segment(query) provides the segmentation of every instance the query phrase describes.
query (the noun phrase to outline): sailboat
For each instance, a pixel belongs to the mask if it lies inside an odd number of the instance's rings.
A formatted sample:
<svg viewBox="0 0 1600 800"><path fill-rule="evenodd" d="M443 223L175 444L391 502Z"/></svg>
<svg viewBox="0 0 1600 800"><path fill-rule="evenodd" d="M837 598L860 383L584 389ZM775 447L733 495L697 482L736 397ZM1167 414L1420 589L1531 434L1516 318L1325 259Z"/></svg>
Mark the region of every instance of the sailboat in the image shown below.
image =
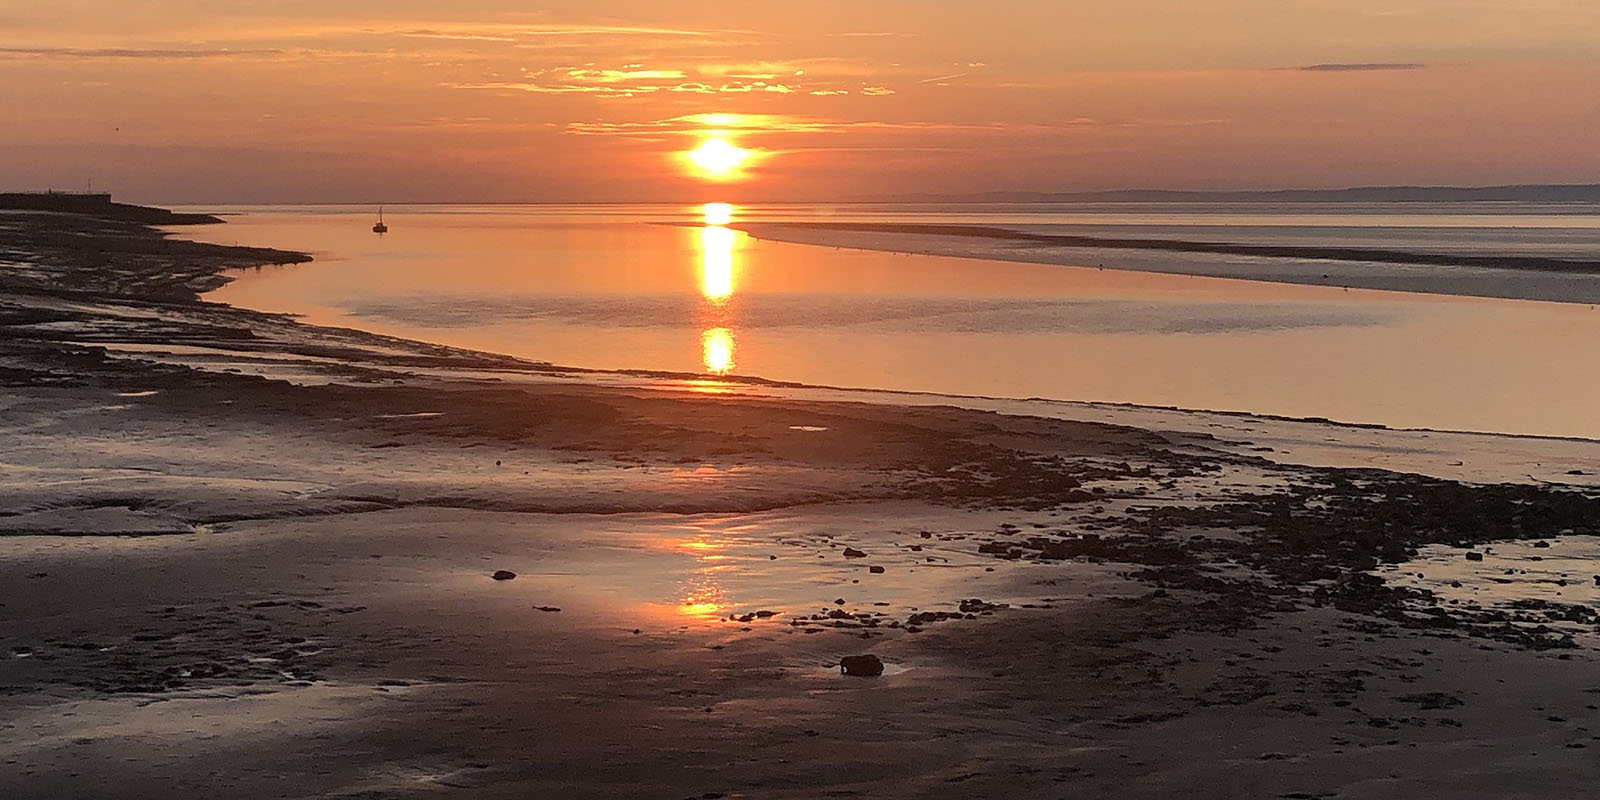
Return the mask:
<svg viewBox="0 0 1600 800"><path fill-rule="evenodd" d="M388 227L383 220L383 210L381 205L378 212L378 220L372 227L372 232L379 234L383 234L388 232Z"/></svg>

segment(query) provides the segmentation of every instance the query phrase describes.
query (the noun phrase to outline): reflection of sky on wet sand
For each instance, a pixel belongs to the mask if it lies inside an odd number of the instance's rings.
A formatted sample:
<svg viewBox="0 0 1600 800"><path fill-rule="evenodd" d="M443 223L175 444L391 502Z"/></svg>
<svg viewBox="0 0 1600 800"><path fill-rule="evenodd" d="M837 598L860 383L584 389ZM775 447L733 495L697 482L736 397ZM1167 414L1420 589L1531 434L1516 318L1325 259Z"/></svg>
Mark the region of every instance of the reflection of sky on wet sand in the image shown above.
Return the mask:
<svg viewBox="0 0 1600 800"><path fill-rule="evenodd" d="M953 512L911 508L905 504L862 504L737 515L646 515L550 521L563 532L581 537L583 547L559 550L540 560L542 570L519 571L518 585L548 584L583 596L560 598L579 613L584 608L627 612L627 619L644 618L652 625L713 622L760 611L774 613L762 622L787 632L793 619L840 608L851 612L903 617L915 609L953 608L960 598L978 596L1000 601L1026 598L1019 576L1029 565L1004 563L976 553L968 534L985 535L1008 516L998 512ZM861 547L872 555L865 559L844 558L845 546ZM949 541L921 538L922 529L957 536ZM859 539L836 532L849 530L847 522L864 532ZM886 566L884 574L871 573L870 565Z"/></svg>
<svg viewBox="0 0 1600 800"><path fill-rule="evenodd" d="M1235 410L1423 427L1598 436L1600 424L1588 399L1600 394L1600 372L1574 367L1600 361L1600 314L1580 305L1478 300L836 249L765 242L708 222L766 212L733 207L697 210L689 227L610 222L599 210L548 221L519 212L417 213L400 216L382 241L370 234L364 216L289 211L235 219L227 228L228 242L310 248L320 259L308 265L251 272L210 298L264 310L302 313L309 322L347 326L573 366L744 375L807 383L1011 397L1043 397Z"/></svg>
<svg viewBox="0 0 1600 800"><path fill-rule="evenodd" d="M1583 605L1600 612L1600 584L1596 566L1600 561L1600 538L1589 536L1564 536L1541 542L1534 540L1506 540L1469 548L1433 545L1423 548L1417 557L1404 563L1382 567L1378 572L1389 585L1430 591L1448 606L1499 610L1515 617L1519 600L1571 605ZM1527 628L1545 624L1576 635L1590 645L1600 643L1600 635L1591 624L1580 621L1542 619L1537 623L1521 623ZM1468 551L1481 553L1484 559L1476 562L1465 557Z"/></svg>

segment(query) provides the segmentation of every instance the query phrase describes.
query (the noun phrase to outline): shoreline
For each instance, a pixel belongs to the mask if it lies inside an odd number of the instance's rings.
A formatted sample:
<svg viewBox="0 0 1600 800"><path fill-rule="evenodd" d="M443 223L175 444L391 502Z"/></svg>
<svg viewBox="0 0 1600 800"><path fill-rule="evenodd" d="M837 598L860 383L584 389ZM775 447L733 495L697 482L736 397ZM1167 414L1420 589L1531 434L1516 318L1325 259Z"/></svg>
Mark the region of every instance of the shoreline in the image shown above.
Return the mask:
<svg viewBox="0 0 1600 800"><path fill-rule="evenodd" d="M987 260L1010 261L1092 269L1108 269L1313 286L1450 296L1600 305L1600 261L1581 261L1525 256L1461 256L1359 248L1333 248L1209 243L1154 239L1123 239L1037 234L997 227L920 224L757 222L729 226L755 238L794 244ZM1152 253L1165 253L1189 258L1180 262L1165 262L1148 256Z"/></svg>
<svg viewBox="0 0 1600 800"><path fill-rule="evenodd" d="M985 239L1069 248L1109 250L1139 250L1323 261L1516 270L1563 273L1600 274L1600 259L1592 261L1521 255L1498 255L1486 256L1393 250L1377 248L1279 245L1196 241L1176 239L1107 237L1061 234L1043 234L992 226L932 224L918 223L783 222L779 223L742 223L729 226L756 235L763 230L893 234Z"/></svg>
<svg viewBox="0 0 1600 800"><path fill-rule="evenodd" d="M1574 558L1599 558L1600 497L1593 491L1268 460L1272 430L1300 429L1298 449L1332 426L1251 419L1252 431L1224 430L1183 411L1080 408L1112 419L1066 419L961 407L739 395L505 378L573 375L548 365L301 323L182 296L244 253L199 246L182 259L127 255L108 278L91 238L33 237L33 259L83 289L48 291L34 268L0 270L0 378L9 390L0 422L0 565L19 578L0 587L0 713L16 724L0 733L3 791L20 796L315 796L468 790L485 797L765 796L1008 797L1063 790L1154 798L1206 784L1228 794L1377 796L1469 790L1516 779L1526 796L1565 796L1600 779L1590 748L1599 616L1586 573L1491 582L1506 569L1530 569L1539 540ZM1426 435L1355 427L1350 445L1410 449ZM893 667L882 679L839 676L838 658L871 651ZM1496 445L1541 454L1584 443L1517 440ZM1400 584L1376 576L1380 567L1438 576Z"/></svg>

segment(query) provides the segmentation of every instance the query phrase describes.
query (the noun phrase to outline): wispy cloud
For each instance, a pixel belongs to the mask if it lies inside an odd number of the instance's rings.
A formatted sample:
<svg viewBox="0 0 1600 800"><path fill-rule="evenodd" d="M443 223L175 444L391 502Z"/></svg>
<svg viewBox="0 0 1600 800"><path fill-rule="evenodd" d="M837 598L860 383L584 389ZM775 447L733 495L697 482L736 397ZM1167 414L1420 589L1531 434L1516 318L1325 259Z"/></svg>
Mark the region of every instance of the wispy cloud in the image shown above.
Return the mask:
<svg viewBox="0 0 1600 800"><path fill-rule="evenodd" d="M142 48L94 48L90 49L49 47L22 48L18 47L0 47L0 57L20 57L86 59L154 59L158 60L193 59L241 58L282 55L285 51L278 49L222 49Z"/></svg>
<svg viewBox="0 0 1600 800"><path fill-rule="evenodd" d="M535 25L515 23L480 25L436 25L423 28L382 30L360 29L351 32L393 33L401 35L428 38L489 39L500 41L511 41L523 38L558 37L606 37L629 36L705 38L729 34L749 34L749 31L731 30L700 30L660 27L566 24Z"/></svg>
<svg viewBox="0 0 1600 800"><path fill-rule="evenodd" d="M664 136L669 135L700 135L713 130L746 133L784 133L793 134L834 133L863 130L898 131L1042 131L1094 127L1121 126L1127 123L1083 118L1056 123L1016 123L994 122L972 123L925 121L841 120L792 115L710 113L686 115L657 120L629 122L576 122L568 124L565 132L578 135Z"/></svg>
<svg viewBox="0 0 1600 800"><path fill-rule="evenodd" d="M1399 71L1425 69L1428 65L1420 63L1325 63L1299 67L1298 71L1313 72L1350 72L1373 71Z"/></svg>
<svg viewBox="0 0 1600 800"><path fill-rule="evenodd" d="M857 94L864 96L881 96L895 93L889 87L865 84L847 71L855 65L844 64L841 75L835 62L824 62L822 74L812 74L804 63L758 62L745 63L715 61L678 67L649 66L637 63L613 68L590 63L579 66L557 66L534 70L522 69L519 78L512 80L463 81L444 84L453 89L589 95L604 98L644 97L666 93L726 94L804 94L821 97Z"/></svg>
<svg viewBox="0 0 1600 800"><path fill-rule="evenodd" d="M716 94L745 94L754 93L791 94L800 90L789 84L764 81L711 83L687 80L679 82L641 83L619 78L615 80L588 80L581 77L572 80L538 81L513 81L445 84L448 88L471 90L493 90L553 94L586 94L604 98L626 98L664 93ZM673 77L685 77L680 73Z"/></svg>

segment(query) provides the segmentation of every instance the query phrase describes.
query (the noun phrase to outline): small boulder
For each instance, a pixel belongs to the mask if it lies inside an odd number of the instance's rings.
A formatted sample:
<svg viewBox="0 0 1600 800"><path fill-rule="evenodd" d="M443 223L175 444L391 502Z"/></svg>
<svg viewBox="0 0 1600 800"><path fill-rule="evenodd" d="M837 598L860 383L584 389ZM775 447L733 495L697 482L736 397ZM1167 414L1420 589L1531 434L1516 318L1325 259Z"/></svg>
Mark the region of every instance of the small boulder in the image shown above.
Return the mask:
<svg viewBox="0 0 1600 800"><path fill-rule="evenodd" d="M872 677L881 676L884 671L884 664L876 655L866 654L867 655L846 656L841 659L839 665L843 674L847 676L866 677Z"/></svg>
<svg viewBox="0 0 1600 800"><path fill-rule="evenodd" d="M517 573L507 570L498 570L491 575L491 578L497 581L504 581L513 579L517 577Z"/></svg>
<svg viewBox="0 0 1600 800"><path fill-rule="evenodd" d="M1466 559L1470 561L1484 561L1484 556L1482 553L1474 551L1470 551L1465 554Z"/></svg>
<svg viewBox="0 0 1600 800"><path fill-rule="evenodd" d="M873 574L882 574L886 572L885 567L876 565L872 565L874 566L869 566L869 572Z"/></svg>
<svg viewBox="0 0 1600 800"><path fill-rule="evenodd" d="M850 547L846 547L843 552L843 556L846 558L865 558L868 554L863 551Z"/></svg>

